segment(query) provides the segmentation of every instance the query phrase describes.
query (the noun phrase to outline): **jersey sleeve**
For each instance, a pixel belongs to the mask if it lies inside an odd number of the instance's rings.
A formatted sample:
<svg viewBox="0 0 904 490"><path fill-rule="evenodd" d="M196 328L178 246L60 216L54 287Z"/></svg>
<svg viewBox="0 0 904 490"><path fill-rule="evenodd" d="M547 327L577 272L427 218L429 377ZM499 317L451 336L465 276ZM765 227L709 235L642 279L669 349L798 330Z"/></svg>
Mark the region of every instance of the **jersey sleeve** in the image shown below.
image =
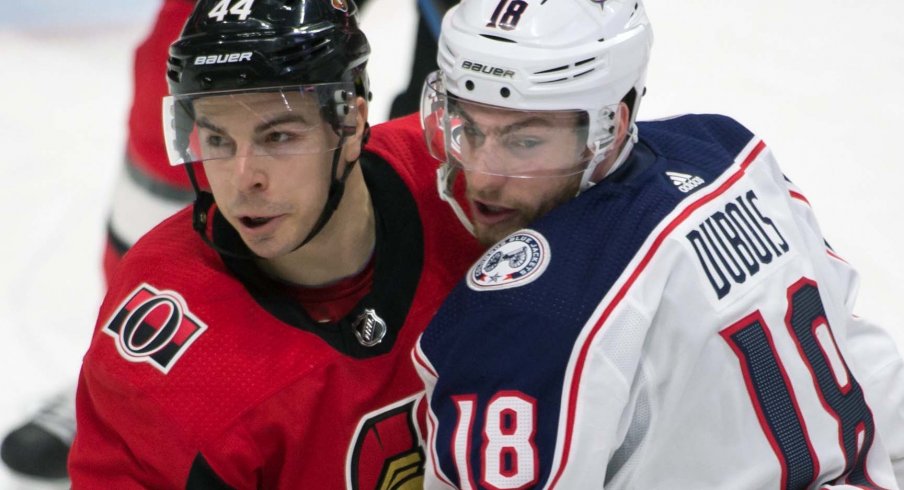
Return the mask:
<svg viewBox="0 0 904 490"><path fill-rule="evenodd" d="M609 359L606 350L593 346L592 375L581 379L569 379L569 358L577 345L560 346L560 341L548 335L542 340L535 337L543 327L554 323L533 315L512 315L510 311L503 317L485 311L480 319L455 328L482 328L484 333L476 343L443 343L439 350L436 338L422 337L413 354L415 364L426 388L427 410L427 488L541 488L556 476L552 470L561 466L562 458L603 461L611 458L629 420L621 414L631 410L628 374L637 365L618 366ZM604 480L606 465L582 466L581 479L588 484ZM524 340L492 334L493 325L520 324ZM581 404L593 402L593 416L588 418L583 410L575 420L572 390L582 390ZM593 437L594 443L577 442L583 448L580 455L562 454L562 447L586 436Z"/></svg>
<svg viewBox="0 0 904 490"><path fill-rule="evenodd" d="M173 433L165 418L154 415L159 412L135 393L129 393L105 385L104 381L83 371L80 377L76 404L78 416L78 433L70 453L69 472L73 488L106 488L129 489L160 488L181 488L185 486L192 456ZM119 403L111 402L119 397Z"/></svg>
<svg viewBox="0 0 904 490"><path fill-rule="evenodd" d="M149 284L176 276L173 268L160 266L160 257L169 257L152 233L141 240L118 267L99 311L95 332L82 363L76 397L77 430L69 458L69 473L73 488L112 488L121 489L166 488L187 488L190 474L198 475L195 464L203 465L204 453L216 457L234 449L217 443L223 432L220 419L231 416L233 407L222 398L217 398L216 411L198 401L207 398L208 392L198 396L201 390L213 391L216 383L199 370L184 369L187 363L204 362L211 359L198 348L207 326L185 302L187 297L173 292L180 287L157 289ZM163 225L162 234L181 229L188 215L184 213ZM235 459L239 473L254 475L253 467ZM197 267L185 276L206 277L203 268ZM162 300L171 306L155 310L153 305Z"/></svg>

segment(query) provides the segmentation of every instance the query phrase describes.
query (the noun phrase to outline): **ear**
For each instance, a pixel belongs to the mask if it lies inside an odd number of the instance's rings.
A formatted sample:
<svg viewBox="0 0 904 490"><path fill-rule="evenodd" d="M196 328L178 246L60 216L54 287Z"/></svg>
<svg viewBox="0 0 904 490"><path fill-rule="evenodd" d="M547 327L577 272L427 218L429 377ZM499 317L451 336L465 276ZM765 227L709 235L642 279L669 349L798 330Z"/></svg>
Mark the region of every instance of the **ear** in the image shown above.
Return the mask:
<svg viewBox="0 0 904 490"><path fill-rule="evenodd" d="M615 143L617 148L621 148L623 144L629 129L630 114L630 110L625 102L619 102L618 111L616 116L618 119L618 124Z"/></svg>
<svg viewBox="0 0 904 490"><path fill-rule="evenodd" d="M365 133L368 129L367 125L368 111L368 102L362 97L358 96L355 100L356 114L356 120L355 133L346 140L345 147L345 156L347 162L356 162L360 157L364 143L365 137Z"/></svg>

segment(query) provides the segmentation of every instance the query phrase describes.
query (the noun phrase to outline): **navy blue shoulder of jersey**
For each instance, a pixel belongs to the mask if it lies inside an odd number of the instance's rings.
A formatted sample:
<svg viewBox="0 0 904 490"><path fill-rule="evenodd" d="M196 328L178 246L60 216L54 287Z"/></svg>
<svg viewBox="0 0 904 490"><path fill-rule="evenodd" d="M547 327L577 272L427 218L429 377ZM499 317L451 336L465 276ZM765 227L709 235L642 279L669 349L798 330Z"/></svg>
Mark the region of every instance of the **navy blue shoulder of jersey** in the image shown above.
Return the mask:
<svg viewBox="0 0 904 490"><path fill-rule="evenodd" d="M465 283L458 284L421 338L421 347L439 376L432 401L440 421L457 420L449 397L466 394L477 398L475 427L482 427L485 405L500 391L519 391L535 399L539 423L535 440L539 452L542 482L546 480L554 446L564 376L575 342L592 313L660 222L683 201L706 187L729 169L754 136L743 126L724 116L689 115L672 119L638 124L640 139L622 169L574 199L558 207L529 227L548 241L548 262L544 271L531 282L512 288L471 288ZM696 188L681 190L669 173L698 177L702 182ZM440 424L440 441L451 441L453 426ZM447 476L455 474L454 468L445 468Z"/></svg>
<svg viewBox="0 0 904 490"><path fill-rule="evenodd" d="M728 116L720 115L685 115L668 119L654 121L638 122L639 133L642 141L653 147L654 152L667 158L673 162L688 162L699 171L709 170L719 175L724 170L752 139L753 135L748 129Z"/></svg>

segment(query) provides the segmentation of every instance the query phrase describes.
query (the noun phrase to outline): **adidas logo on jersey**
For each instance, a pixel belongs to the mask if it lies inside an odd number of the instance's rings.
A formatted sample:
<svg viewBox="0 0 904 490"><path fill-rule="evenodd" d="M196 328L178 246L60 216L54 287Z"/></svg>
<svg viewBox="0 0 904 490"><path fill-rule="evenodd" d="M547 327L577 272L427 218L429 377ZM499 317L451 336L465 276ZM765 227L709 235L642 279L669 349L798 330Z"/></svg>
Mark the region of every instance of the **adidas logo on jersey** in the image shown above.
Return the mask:
<svg viewBox="0 0 904 490"><path fill-rule="evenodd" d="M666 172L666 174L681 192L687 193L705 183L703 179L697 176L676 172Z"/></svg>

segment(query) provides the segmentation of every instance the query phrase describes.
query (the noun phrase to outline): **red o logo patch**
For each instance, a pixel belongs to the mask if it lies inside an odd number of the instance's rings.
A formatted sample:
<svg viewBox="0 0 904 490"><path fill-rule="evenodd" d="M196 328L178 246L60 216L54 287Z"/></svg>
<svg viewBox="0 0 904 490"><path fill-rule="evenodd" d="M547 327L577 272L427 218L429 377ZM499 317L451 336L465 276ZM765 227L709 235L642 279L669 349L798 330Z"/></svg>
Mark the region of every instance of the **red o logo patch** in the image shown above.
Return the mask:
<svg viewBox="0 0 904 490"><path fill-rule="evenodd" d="M129 362L146 362L166 374L189 347L208 327L188 310L185 300L176 291L160 291L146 283L140 286L123 302L109 322L101 330L115 339L116 347L121 356Z"/></svg>

